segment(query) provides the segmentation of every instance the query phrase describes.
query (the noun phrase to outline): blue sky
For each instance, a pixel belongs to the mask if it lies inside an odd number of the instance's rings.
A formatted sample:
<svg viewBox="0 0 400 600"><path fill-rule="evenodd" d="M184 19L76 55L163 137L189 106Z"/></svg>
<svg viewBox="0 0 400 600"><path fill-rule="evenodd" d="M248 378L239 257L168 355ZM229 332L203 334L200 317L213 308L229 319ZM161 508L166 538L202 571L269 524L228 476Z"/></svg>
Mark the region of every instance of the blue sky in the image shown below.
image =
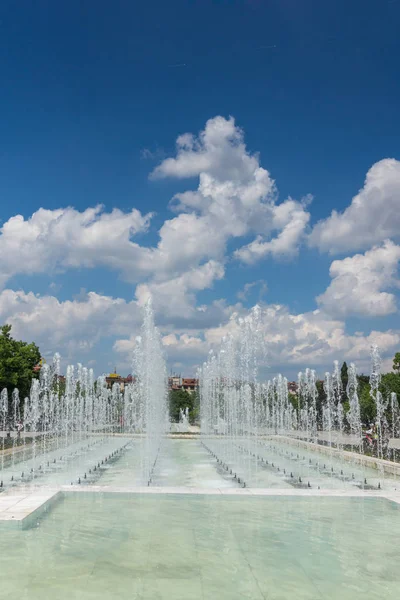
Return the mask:
<svg viewBox="0 0 400 600"><path fill-rule="evenodd" d="M397 270L400 193L400 120L398 116L400 85L398 75L400 2L365 0L327 2L286 0L135 2L23 1L19 3L4 0L0 8L0 44L1 48L0 211L0 321L11 321L18 336L37 340L46 356L57 348L66 359L90 362L98 373L117 365L123 372L129 370L129 357L140 320L140 305L148 292L152 293L171 368L192 373L228 326L231 313L242 315L257 301L287 311L275 334L267 317L266 330L270 338L272 372L280 368L291 374L307 364L323 370L333 358L354 360L366 369L369 344L377 341L388 358L400 347ZM266 187L254 205L235 212L238 190L250 185L255 174L230 168L242 156L254 161L275 181L276 191ZM215 202L204 212L208 199L204 195L199 205L172 212L168 203L176 193L197 189L203 176L213 178ZM207 122L228 128L213 144L212 152L200 144L180 158L175 143L180 134L205 132ZM100 230L88 234L84 213L99 204L105 208L93 218ZM161 227L174 219L175 237L159 248ZM235 180L236 191L223 200L218 186ZM184 234L200 246L190 257L181 240ZM201 219L215 227L215 233L201 240ZM257 239L262 246L249 256L240 250ZM277 207L286 202L294 202L285 218L278 217ZM18 214L24 218L22 227L3 229ZM359 211L345 212L360 189ZM283 243L279 235L295 226L297 234ZM195 215L194 229L188 229L183 215ZM32 215L41 208L52 212L31 222ZM133 231L127 215L134 209L138 210ZM192 166L184 174L180 163L189 158ZM211 159L211 167L201 168L205 154ZM332 210L339 211L339 221L329 220ZM233 217L244 224L239 236ZM199 282L209 261L207 275L199 289ZM113 208L123 212L114 223ZM165 161L176 158L171 172ZM81 249L71 254L72 242ZM220 222L211 221L217 210ZM156 214L144 223L146 213ZM311 194L312 203L301 200Z"/></svg>

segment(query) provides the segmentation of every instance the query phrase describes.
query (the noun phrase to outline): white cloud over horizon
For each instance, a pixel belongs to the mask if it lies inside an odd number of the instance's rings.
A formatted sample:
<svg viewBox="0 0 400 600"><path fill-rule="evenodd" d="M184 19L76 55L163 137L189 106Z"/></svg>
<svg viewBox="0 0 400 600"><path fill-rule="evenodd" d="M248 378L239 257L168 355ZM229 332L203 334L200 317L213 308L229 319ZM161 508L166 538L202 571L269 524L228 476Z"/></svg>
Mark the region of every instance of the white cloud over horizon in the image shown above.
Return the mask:
<svg viewBox="0 0 400 600"><path fill-rule="evenodd" d="M152 213L143 216L136 208L127 214L116 208L110 213L105 213L100 205L80 212L70 207L63 209L50 210L41 208L25 220L23 216L17 215L4 223L0 230L0 288L15 274L36 274L78 268L92 268L99 265L127 273L132 267L131 261L137 257L137 245L131 242L131 237L147 230Z"/></svg>
<svg viewBox="0 0 400 600"><path fill-rule="evenodd" d="M4 286L8 279L19 273L45 273L100 266L114 270L126 281L139 284L137 292L138 297L144 293L143 284L151 289L155 299L161 305L172 280L179 288L180 298L212 285L213 281L222 278L228 241L251 235L256 236L253 243L237 252L236 257L251 263L266 255L291 257L297 254L309 217L306 207L310 198L298 202L290 198L278 204L276 186L268 171L260 166L259 157L248 152L244 143L243 133L232 118L227 119L219 116L209 120L197 137L192 134L184 134L177 138L176 157L163 160L150 176L154 179L198 177L198 188L175 195L171 206L178 215L164 221L158 232L159 242L153 247L141 245L131 238L147 232L153 213L143 215L136 209L124 214L119 208L107 214L100 205L80 212L72 208L52 210L40 209L26 220L20 215L11 218L0 228L0 255L9 259L0 261L0 286ZM204 279L203 287L198 287L198 278Z"/></svg>
<svg viewBox="0 0 400 600"><path fill-rule="evenodd" d="M243 318L248 312L244 305L257 286L260 300L267 289L263 272L253 277L251 268L263 260L275 261L296 258L305 243L323 252L344 253L344 257L332 262L329 273L332 281L316 298L315 310L295 312L283 304L263 304L265 332L272 367L323 366L334 359L367 362L370 343L379 343L384 356L400 347L400 327L384 327L384 331L370 330L352 335L348 333L347 320L350 316L381 317L397 313L397 267L400 260L400 246L394 242L400 237L400 162L393 159L380 160L368 171L364 186L342 213L334 212L311 229L311 194L297 200L289 197L279 202L277 187L268 170L261 166L258 154L250 152L245 145L243 132L232 118L217 116L208 121L198 135L186 133L177 138L175 156L162 159L150 175L151 185L161 185L163 179L194 179L193 188L174 195L168 205L172 212L160 225L154 245L146 245L142 240L149 230L154 213L143 214L135 208L126 213L116 208L109 213L100 206L79 211L72 207L50 210L41 208L27 218L17 215L8 219L0 228L0 322L11 322L16 336L37 341L45 352L58 350L68 358L88 356L103 339L111 340L110 360L120 359L127 366L141 318L141 308L148 297L152 296L165 349L173 365L184 365L193 370L235 325L235 314ZM59 274L98 267L105 268L135 286L134 299L116 298L92 291L62 302L56 298L59 284L51 283L48 295L6 288L7 280L18 274ZM217 290L212 300L198 304L199 293L215 288L229 276L230 265L240 263L250 279L237 285L231 281L231 299L221 298ZM269 292L275 284L266 273Z"/></svg>
<svg viewBox="0 0 400 600"><path fill-rule="evenodd" d="M41 295L30 292L16 291L7 289L0 292L0 322L12 324L13 335L27 341L35 341L47 355L56 351L60 351L64 358L73 359L75 351L84 354L91 350L101 338L113 335L124 335L128 327L134 329L140 327L141 317L140 309L135 301L128 302L121 298L114 298L90 292L83 298L75 300L59 301L54 295Z"/></svg>
<svg viewBox="0 0 400 600"><path fill-rule="evenodd" d="M89 292L86 297L79 300L59 302L56 297L4 290L0 294L0 321L12 323L14 335L28 341L35 340L41 348L46 347L47 354L59 351L66 360L87 362L92 359L91 352L102 339L110 340L113 351L109 356L109 363L117 362L130 370L131 355L141 323L141 311L137 303ZM262 304L262 331L266 344L270 369L299 369L307 366L319 368L321 372L335 359L357 362L360 366L368 364L370 346L373 342L380 346L383 357L390 358L400 343L400 328L381 331L358 332L352 335L348 334L343 320L333 318L320 310L304 313L294 314L284 305ZM219 325L192 329L171 323L167 326L159 325L165 350L171 365L183 364L191 374L207 357L211 348L216 349L224 336L239 329L237 319L247 316L250 312L240 305L225 308L225 320Z"/></svg>
<svg viewBox="0 0 400 600"><path fill-rule="evenodd" d="M340 260L336 260L331 264L330 273L332 281L326 291L317 297L317 301L330 315L346 316L351 315L384 316L397 312L396 295L386 292L387 288L399 287L399 281L397 277L397 267L400 261L400 247L387 240L382 246L375 246L364 254L359 254Z"/></svg>

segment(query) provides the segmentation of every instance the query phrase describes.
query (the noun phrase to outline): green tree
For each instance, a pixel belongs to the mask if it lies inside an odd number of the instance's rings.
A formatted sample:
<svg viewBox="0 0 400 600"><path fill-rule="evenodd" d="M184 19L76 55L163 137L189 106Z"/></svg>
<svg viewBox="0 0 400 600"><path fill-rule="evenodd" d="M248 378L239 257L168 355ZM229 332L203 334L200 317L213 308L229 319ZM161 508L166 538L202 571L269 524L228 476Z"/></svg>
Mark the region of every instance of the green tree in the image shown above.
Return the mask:
<svg viewBox="0 0 400 600"><path fill-rule="evenodd" d="M346 389L347 388L348 380L348 370L347 363L344 361L341 368L341 377L343 388L343 394L342 403L345 399Z"/></svg>
<svg viewBox="0 0 400 600"><path fill-rule="evenodd" d="M365 387L369 387L369 376L362 374L357 376L358 386L358 395L360 396Z"/></svg>
<svg viewBox="0 0 400 600"><path fill-rule="evenodd" d="M193 405L192 414L189 414L190 418L192 424L199 424L200 422L200 395L198 387L192 394Z"/></svg>
<svg viewBox="0 0 400 600"><path fill-rule="evenodd" d="M175 423L179 422L180 409L185 410L187 406L189 409L189 419L191 423L193 420L194 396L185 390L171 390L169 394L169 408L170 420Z"/></svg>
<svg viewBox="0 0 400 600"><path fill-rule="evenodd" d="M376 418L376 406L374 401L370 394L370 388L369 384L362 386L362 390L359 395L360 408L361 418L363 425L368 426L374 422Z"/></svg>
<svg viewBox="0 0 400 600"><path fill-rule="evenodd" d="M393 370L400 374L400 352L397 352L394 357L393 362Z"/></svg>
<svg viewBox="0 0 400 600"><path fill-rule="evenodd" d="M16 386L19 390L20 396L22 400L29 395L32 378L34 377L33 367L38 364L41 358L39 348L33 343L29 344L25 342L15 340L11 335L11 325L7 325L0 326L0 389L7 388L9 395Z"/></svg>
<svg viewBox="0 0 400 600"><path fill-rule="evenodd" d="M382 392L384 398L387 398L391 392L395 392L399 401L400 399L400 374L394 373L387 373L382 375L380 391Z"/></svg>
<svg viewBox="0 0 400 600"><path fill-rule="evenodd" d="M58 393L59 398L60 397L65 395L66 387L66 381L65 377L59 377L58 382L55 382L54 387L55 385L55 391L59 392ZM95 390L97 382L95 380L94 384Z"/></svg>
<svg viewBox="0 0 400 600"><path fill-rule="evenodd" d="M317 380L316 385L318 394L317 397L316 404L317 414L317 418L318 426L322 426L322 410L324 405L326 401L326 394L324 388L324 381L322 380Z"/></svg>

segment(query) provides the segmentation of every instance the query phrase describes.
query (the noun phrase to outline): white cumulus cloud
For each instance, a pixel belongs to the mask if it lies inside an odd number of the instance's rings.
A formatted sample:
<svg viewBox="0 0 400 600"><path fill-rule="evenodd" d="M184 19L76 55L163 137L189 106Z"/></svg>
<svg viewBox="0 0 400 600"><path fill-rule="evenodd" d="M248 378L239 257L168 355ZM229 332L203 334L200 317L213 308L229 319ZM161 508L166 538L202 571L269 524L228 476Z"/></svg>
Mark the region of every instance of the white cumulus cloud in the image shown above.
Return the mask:
<svg viewBox="0 0 400 600"><path fill-rule="evenodd" d="M49 295L44 296L7 289L0 292L0 322L12 324L14 337L28 341L34 340L46 354L58 351L64 356L76 359L77 355L85 354L93 348L98 341L109 336L122 335L137 329L141 320L141 313L140 309L135 301L128 302L121 298L114 298L90 292L83 298L79 300L73 300L59 301L56 297Z"/></svg>
<svg viewBox="0 0 400 600"><path fill-rule="evenodd" d="M224 268L222 264L216 261L211 260L206 263L196 268L189 270L177 277L165 281L159 282L155 281L138 285L136 289L136 295L139 305L143 306L150 296L153 298L153 302L155 309L166 317L177 316L187 319L192 318L196 310L195 292L211 287L214 280L221 279L224 275Z"/></svg>
<svg viewBox="0 0 400 600"><path fill-rule="evenodd" d="M134 208L129 214L116 209L109 213L104 212L100 206L79 212L73 208L50 210L41 208L27 219L20 215L16 215L4 223L0 230L0 285L4 285L9 278L18 273L35 274L70 268L103 266L121 271L128 279L133 270L141 271L139 246L131 241L132 236L147 229L151 215L143 215Z"/></svg>
<svg viewBox="0 0 400 600"><path fill-rule="evenodd" d="M152 173L153 178L175 177L180 178L199 177L198 190L191 190L175 195L172 201L173 210L182 213L175 219L166 222L160 231L159 254L167 261L176 253L175 262L184 262L186 256L193 260L212 259L222 260L228 239L256 234L255 241L236 252L236 257L245 262L253 262L269 254L273 256L291 256L296 254L303 237L310 216L306 209L310 196L298 203L290 198L278 205L275 184L267 170L261 167L258 155L249 153L244 143L243 132L236 126L233 118L226 119L219 116L208 121L198 137L188 133L178 137L176 157L164 160Z"/></svg>
<svg viewBox="0 0 400 600"><path fill-rule="evenodd" d="M278 204L275 184L267 170L261 166L258 155L249 152L245 145L243 133L232 118L227 119L218 116L209 120L198 136L188 133L177 137L176 155L165 159L153 170L152 179L198 177L197 188L176 194L170 205L176 215L164 221L158 232L158 241L154 246L140 245L136 236L147 231L152 214L143 215L136 208L127 213L115 209L108 213L99 206L81 212L73 208L62 208L54 210L39 209L28 218L18 215L10 218L0 229L0 287L4 286L8 279L19 273L30 274L59 272L69 269L103 267L114 270L128 282L139 284L136 294L139 299L150 288L157 304L172 306L167 297L174 288L177 311L181 307L188 313L188 304L194 300L196 291L211 287L214 281L221 278L227 257L227 242L247 236L255 236L255 241L237 253L237 257L247 262L254 262L256 258L264 256L292 256L298 251L309 217L305 201L299 202L289 199Z"/></svg>
<svg viewBox="0 0 400 600"><path fill-rule="evenodd" d="M400 258L400 246L396 245L390 241L386 241L383 245L374 247L363 254L359 254L340 260L336 260L331 264L330 271L332 281L326 291L317 298L318 303L328 312L333 315L344 316L350 315L383 316L397 311L395 294L384 291L398 285L397 274L397 269Z"/></svg>
<svg viewBox="0 0 400 600"><path fill-rule="evenodd" d="M262 235L258 235L252 242L235 251L235 256L242 261L248 264L254 263L268 255L276 257L290 257L298 254L299 248L305 236L305 230L310 218L310 213L305 210L309 197L307 201L299 202L289 199L279 205L271 206L271 221L273 230L280 230L279 234L274 238L270 240L266 240Z"/></svg>
<svg viewBox="0 0 400 600"><path fill-rule="evenodd" d="M310 245L332 254L354 250L366 249L389 238L400 239L400 161L393 159L384 159L374 164L367 173L364 186L352 200L351 204L341 214L334 210L330 216L316 224L309 238Z"/></svg>

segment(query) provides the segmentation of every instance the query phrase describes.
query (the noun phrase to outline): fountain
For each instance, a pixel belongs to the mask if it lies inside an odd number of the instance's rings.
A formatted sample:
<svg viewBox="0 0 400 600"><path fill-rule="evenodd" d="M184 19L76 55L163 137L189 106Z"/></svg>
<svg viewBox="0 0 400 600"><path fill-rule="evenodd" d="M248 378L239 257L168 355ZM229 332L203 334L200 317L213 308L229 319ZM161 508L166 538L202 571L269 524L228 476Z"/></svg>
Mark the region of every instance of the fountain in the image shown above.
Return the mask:
<svg viewBox="0 0 400 600"><path fill-rule="evenodd" d="M207 448L247 485L259 486L266 479L260 476L260 463L265 471L266 465L283 482L295 485L303 484L307 479L307 487L328 485L324 479L329 476L330 486L340 486L347 480L354 486L382 489L385 476L382 460L395 456L396 449L400 449L399 436L400 413L396 394L384 399L380 388L381 377L379 351L375 346L371 348L371 395L376 407L377 461L373 462L363 455L363 438L356 366L351 362L348 372L348 382L344 390L338 361L334 361L333 372L326 372L323 384L325 396L318 413L317 404L318 394L315 371L308 368L298 374L298 390L296 400L289 398L287 379L280 374L264 383L259 376L265 361L265 348L260 332L262 328L262 311L256 307L247 319L238 319L233 333L223 339L218 353L210 352L209 359L199 371L201 408L201 430L203 441ZM392 426L391 431L386 417L390 408ZM371 465L375 470L366 472L365 465Z"/></svg>
<svg viewBox="0 0 400 600"><path fill-rule="evenodd" d="M377 408L376 429L380 437L376 458L363 455L362 426L356 365L350 363L345 390L337 361L324 378L325 399L320 398L321 385L314 370L307 368L298 374L298 394L291 394L286 377L280 374L264 381L266 351L263 336L263 313L257 306L246 319L238 319L218 351L213 351L200 371L201 436L168 436L166 370L161 341L149 302L144 309L144 323L135 343L132 380L122 390L117 382L109 387L104 374L95 380L93 371L79 364L66 367L65 388L61 384L59 355L34 379L28 399L21 399L17 390L0 393L0 416L3 430L13 429L13 440L2 439L1 487L0 514L2 565L7 574L3 586L13 582L12 593L22 593L20 579L29 575L42 595L73 597L82 580L81 597L107 598L115 584L121 597L160 597L160 590L166 590L163 597L214 597L217 589L232 597L263 598L264 591L289 600L300 593L306 597L322 597L306 579L315 577L315 562L308 558L318 552L318 565L325 564L321 581L339 597L345 597L340 582L351 583L349 600L356 589L363 589L362 597L375 586L377 576L386 597L397 597L397 581L392 596L387 591L396 572L395 555L388 550L388 540L394 545L400 532L395 510L383 497L400 503L396 480L368 464L368 460L396 459L400 444L400 411L395 393L386 397L380 385L379 349L372 348L371 396ZM189 410L181 408L177 428L185 433L189 426ZM366 533L379 541L379 552L365 547ZM368 554L379 570L369 573L364 569ZM171 530L179 543L171 553ZM34 527L27 537L24 527ZM199 561L200 551L208 560ZM6 551L13 547L10 561ZM118 581L113 580L118 564Z"/></svg>
<svg viewBox="0 0 400 600"><path fill-rule="evenodd" d="M131 385L129 396L137 407L137 425L145 434L144 442L141 446L142 479L150 485L154 468L156 463L162 440L162 436L168 430L167 397L167 371L162 349L160 334L154 324L154 316L150 299L146 304L144 310L144 318L141 335L136 338L136 344L133 362L133 370L136 375L135 381ZM133 424L128 422L127 427L131 428ZM135 411L129 410L129 414Z"/></svg>
<svg viewBox="0 0 400 600"><path fill-rule="evenodd" d="M29 396L21 403L18 390L12 392L10 406L7 389L0 392L0 417L2 432L1 473L2 489L30 481L34 482L49 473L57 473L62 466L67 467L86 455L96 454L93 460L93 473L98 471L108 447L114 449L125 444L127 440L123 437L118 443L116 435L140 436L138 447L140 455L142 483L149 484L163 435L167 429L166 370L159 333L154 325L153 311L150 302L144 307L144 318L141 335L137 340L132 366L137 375L133 382L126 385L123 394L117 382L108 390L105 375L100 376L95 383L93 370L80 365L67 365L64 394L60 390L60 355L56 353L51 365L45 363L41 370L39 379L33 379ZM8 424L14 432L11 447L6 451L6 431ZM74 476L75 480L89 479L83 472L81 477Z"/></svg>

